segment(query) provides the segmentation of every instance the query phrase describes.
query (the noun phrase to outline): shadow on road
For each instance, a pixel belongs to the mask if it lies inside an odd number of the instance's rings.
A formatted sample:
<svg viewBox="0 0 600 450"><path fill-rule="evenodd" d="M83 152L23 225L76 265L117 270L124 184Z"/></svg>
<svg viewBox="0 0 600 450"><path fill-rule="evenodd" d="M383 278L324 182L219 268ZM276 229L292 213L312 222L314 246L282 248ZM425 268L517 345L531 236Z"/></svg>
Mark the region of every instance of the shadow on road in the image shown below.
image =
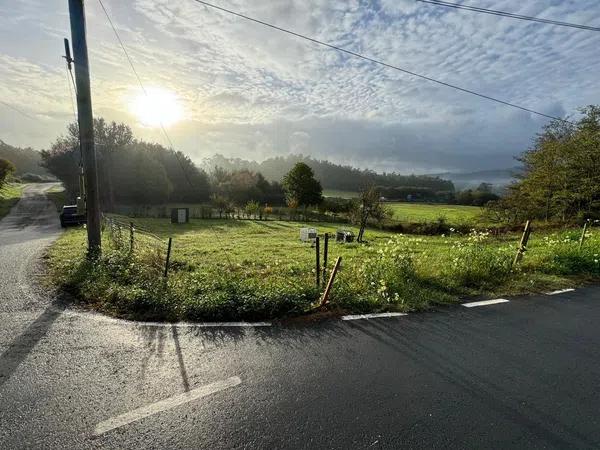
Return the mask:
<svg viewBox="0 0 600 450"><path fill-rule="evenodd" d="M9 379L41 339L45 336L52 325L62 313L67 306L62 302L54 302L49 305L37 319L28 326L25 331L18 336L9 344L8 349L0 355L0 387Z"/></svg>

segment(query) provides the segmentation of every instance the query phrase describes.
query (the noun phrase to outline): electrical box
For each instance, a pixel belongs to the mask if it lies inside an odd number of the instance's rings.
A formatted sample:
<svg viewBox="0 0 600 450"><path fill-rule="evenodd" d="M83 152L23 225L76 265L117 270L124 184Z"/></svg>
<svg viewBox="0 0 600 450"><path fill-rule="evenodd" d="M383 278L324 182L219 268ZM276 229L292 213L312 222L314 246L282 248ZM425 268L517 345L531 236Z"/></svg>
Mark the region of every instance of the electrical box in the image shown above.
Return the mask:
<svg viewBox="0 0 600 450"><path fill-rule="evenodd" d="M354 233L352 231L344 230L337 230L336 235L336 242L349 243L354 241L355 237Z"/></svg>
<svg viewBox="0 0 600 450"><path fill-rule="evenodd" d="M80 215L85 215L86 213L86 207L85 202L82 197L78 196L76 201L77 209L77 214Z"/></svg>
<svg viewBox="0 0 600 450"><path fill-rule="evenodd" d="M317 234L317 230L314 228L301 228L300 231L300 240L304 242L311 242L315 240L316 240Z"/></svg>
<svg viewBox="0 0 600 450"><path fill-rule="evenodd" d="M172 208L171 211L171 223L181 224L184 223L188 223L189 221L189 208Z"/></svg>

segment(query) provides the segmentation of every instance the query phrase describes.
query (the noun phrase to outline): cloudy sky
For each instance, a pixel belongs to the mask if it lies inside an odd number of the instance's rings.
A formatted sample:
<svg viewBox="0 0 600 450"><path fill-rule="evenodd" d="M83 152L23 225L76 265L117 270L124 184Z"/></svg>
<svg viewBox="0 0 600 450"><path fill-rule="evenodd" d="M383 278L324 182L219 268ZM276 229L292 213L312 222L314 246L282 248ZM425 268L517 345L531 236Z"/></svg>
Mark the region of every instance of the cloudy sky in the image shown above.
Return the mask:
<svg viewBox="0 0 600 450"><path fill-rule="evenodd" d="M525 149L546 119L472 96L351 57L208 8L190 0L103 0L151 97L144 97L97 0L86 0L94 114L130 124L138 137L166 144L153 118L162 111L172 143L198 161L214 153L259 160L270 156L300 153L379 170L407 172L455 171L512 167L514 155ZM410 0L213 0L216 4L419 73L556 116L575 115L577 107L600 102L600 33L442 8ZM67 0L0 0L0 111L0 140L19 146L47 147L74 117L63 59L63 37L70 37ZM524 14L600 27L599 0L474 0L464 3ZM19 108L26 117L5 104Z"/></svg>

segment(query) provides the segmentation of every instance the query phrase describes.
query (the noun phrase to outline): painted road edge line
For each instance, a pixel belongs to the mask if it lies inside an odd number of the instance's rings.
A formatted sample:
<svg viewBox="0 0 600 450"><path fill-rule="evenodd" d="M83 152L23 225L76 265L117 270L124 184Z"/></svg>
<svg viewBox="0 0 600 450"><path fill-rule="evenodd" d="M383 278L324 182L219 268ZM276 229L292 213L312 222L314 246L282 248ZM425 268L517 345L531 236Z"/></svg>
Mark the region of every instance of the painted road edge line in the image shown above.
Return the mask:
<svg viewBox="0 0 600 450"><path fill-rule="evenodd" d="M549 292L546 293L546 295L556 295L564 293L576 291L575 290L574 288L565 288L567 289L562 289Z"/></svg>
<svg viewBox="0 0 600 450"><path fill-rule="evenodd" d="M238 385L242 382L239 377L235 376L227 379L208 384L191 390L136 409L104 421L97 424L94 430L94 434L98 436L112 430L161 412L189 402Z"/></svg>
<svg viewBox="0 0 600 450"><path fill-rule="evenodd" d="M509 300L500 298L499 299L495 299L475 302L463 303L462 306L469 308L474 307L490 305L509 302Z"/></svg>
<svg viewBox="0 0 600 450"><path fill-rule="evenodd" d="M386 318L393 317L406 316L406 313L395 313L392 312L388 313L374 313L370 314L352 315L346 315L341 317L341 320L347 321L350 320L371 319L376 318Z"/></svg>

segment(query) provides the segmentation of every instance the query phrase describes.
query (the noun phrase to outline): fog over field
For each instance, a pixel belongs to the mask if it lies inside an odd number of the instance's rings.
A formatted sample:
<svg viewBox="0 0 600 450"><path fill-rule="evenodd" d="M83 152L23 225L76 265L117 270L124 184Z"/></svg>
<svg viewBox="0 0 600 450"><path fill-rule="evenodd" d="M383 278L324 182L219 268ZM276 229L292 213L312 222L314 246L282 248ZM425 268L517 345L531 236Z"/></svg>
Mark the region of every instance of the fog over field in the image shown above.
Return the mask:
<svg viewBox="0 0 600 450"><path fill-rule="evenodd" d="M509 168L514 166L513 156L526 149L547 119L482 99L327 49L188 1L136 0L125 2L106 0L106 5L146 87L155 93L155 100L169 97L173 122L166 127L175 145L198 162L213 153L259 160L274 156L297 153L377 170L424 173ZM597 36L591 32L452 10L407 0L329 1L250 2L229 0L218 4L388 63L555 116L574 115L578 106L600 102L600 87L590 73L598 72ZM25 0L0 4L0 99L0 138L12 145L46 148L74 117L62 58L65 33L69 28L64 0ZM131 124L137 136L166 144L159 128L148 126L148 109L140 100L141 91L98 3L86 2L95 115ZM598 18L597 0L525 2L485 0L479 6L587 24ZM19 107L27 116L18 114L10 106Z"/></svg>

